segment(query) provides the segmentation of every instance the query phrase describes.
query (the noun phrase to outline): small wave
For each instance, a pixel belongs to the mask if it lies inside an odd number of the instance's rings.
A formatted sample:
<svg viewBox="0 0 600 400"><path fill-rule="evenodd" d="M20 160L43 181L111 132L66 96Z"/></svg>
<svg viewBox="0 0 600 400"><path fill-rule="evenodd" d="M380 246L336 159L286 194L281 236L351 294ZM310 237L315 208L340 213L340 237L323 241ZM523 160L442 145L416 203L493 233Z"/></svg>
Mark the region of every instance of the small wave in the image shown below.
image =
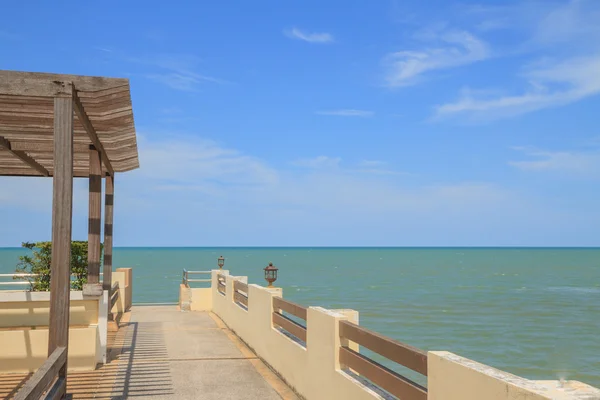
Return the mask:
<svg viewBox="0 0 600 400"><path fill-rule="evenodd" d="M574 293L587 294L600 294L600 287L568 287L566 286L564 287L560 286L562 287L550 287L546 288L546 290L558 292Z"/></svg>

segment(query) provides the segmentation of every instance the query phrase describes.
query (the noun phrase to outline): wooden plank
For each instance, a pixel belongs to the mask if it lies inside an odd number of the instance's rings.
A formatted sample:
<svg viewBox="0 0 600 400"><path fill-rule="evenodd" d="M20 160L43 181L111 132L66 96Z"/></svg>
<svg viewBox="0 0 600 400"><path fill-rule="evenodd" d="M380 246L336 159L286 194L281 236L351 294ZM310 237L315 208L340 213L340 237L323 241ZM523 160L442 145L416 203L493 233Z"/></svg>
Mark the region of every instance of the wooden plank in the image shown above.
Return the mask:
<svg viewBox="0 0 600 400"><path fill-rule="evenodd" d="M236 280L234 282L234 290L238 290L247 294L248 292L248 286L246 283Z"/></svg>
<svg viewBox="0 0 600 400"><path fill-rule="evenodd" d="M248 297L244 295L239 292L235 291L234 294L234 301L236 301L242 304L247 307L248 305Z"/></svg>
<svg viewBox="0 0 600 400"><path fill-rule="evenodd" d="M90 138L94 146L101 154L104 165L108 171L111 176L114 176L114 171L110 161L101 141L99 139L95 129L87 115L81 101L77 95L75 90L73 96L73 100L75 107L75 111L81 124L82 124Z"/></svg>
<svg viewBox="0 0 600 400"><path fill-rule="evenodd" d="M46 361L42 365L27 381L14 397L14 400L38 400L56 378L57 375L66 363L67 359L67 349L64 347L57 347L50 355Z"/></svg>
<svg viewBox="0 0 600 400"><path fill-rule="evenodd" d="M54 98L55 109L54 158L53 196L52 225L52 251L50 293L50 305L48 354L51 355L57 347L68 347L68 338L70 295L70 274L73 186L73 98ZM60 372L60 376L66 376L66 362Z"/></svg>
<svg viewBox="0 0 600 400"><path fill-rule="evenodd" d="M359 326L349 321L340 321L339 332L340 336L367 348L389 359L415 371L427 376L427 353L421 350L390 338L384 336L378 333Z"/></svg>
<svg viewBox="0 0 600 400"><path fill-rule="evenodd" d="M103 281L103 289L109 291L109 296L110 296L112 277L113 238L113 217L114 195L114 176L107 176L105 179L105 213L104 236Z"/></svg>
<svg viewBox="0 0 600 400"><path fill-rule="evenodd" d="M18 151L22 151L40 153L53 153L53 143L50 141L46 142L42 142L16 141L11 141L11 145L13 150ZM89 144L78 143L74 143L74 152L78 153L85 152L87 153L89 149Z"/></svg>
<svg viewBox="0 0 600 400"><path fill-rule="evenodd" d="M114 78L59 74L28 72L0 70L0 93L8 95L19 96L46 97L53 97L66 94L70 96L70 89L64 86L67 85L75 84L79 90L86 91L100 91L126 85L130 85L128 79L120 78Z"/></svg>
<svg viewBox="0 0 600 400"><path fill-rule="evenodd" d="M66 378L60 376L55 382L52 387L50 391L45 395L45 400L59 400L63 399L66 393Z"/></svg>
<svg viewBox="0 0 600 400"><path fill-rule="evenodd" d="M340 351L339 355L341 364L349 368L382 388L393 395L403 400L427 400L427 389L424 387L400 375L380 364L358 353L347 347L340 347Z"/></svg>
<svg viewBox="0 0 600 400"><path fill-rule="evenodd" d="M10 141L9 141L2 136L0 136L0 147L5 149L23 162L28 165L42 175L48 177L50 174L48 170L41 165L34 159L28 155L24 151L16 150L14 149Z"/></svg>
<svg viewBox="0 0 600 400"><path fill-rule="evenodd" d="M295 303L283 299L279 297L273 297L273 309L280 309L289 313L299 318L306 320L307 318L307 308Z"/></svg>
<svg viewBox="0 0 600 400"><path fill-rule="evenodd" d="M69 95L71 91L71 83L69 80L59 79L55 80L39 79L29 76L16 76L10 71L0 71L0 93L8 95L19 96L55 97Z"/></svg>
<svg viewBox="0 0 600 400"><path fill-rule="evenodd" d="M118 287L112 294L110 298L110 309L108 310L112 310L114 306L119 298L119 293ZM109 314L111 314L110 312Z"/></svg>
<svg viewBox="0 0 600 400"><path fill-rule="evenodd" d="M307 333L307 329L303 326L281 314L277 312L273 312L272 316L273 318L273 323L278 326L282 328L305 342L306 342Z"/></svg>
<svg viewBox="0 0 600 400"><path fill-rule="evenodd" d="M100 260L100 243L101 223L102 185L100 152L94 148L90 148L89 153L89 214L88 223L88 284L99 284Z"/></svg>

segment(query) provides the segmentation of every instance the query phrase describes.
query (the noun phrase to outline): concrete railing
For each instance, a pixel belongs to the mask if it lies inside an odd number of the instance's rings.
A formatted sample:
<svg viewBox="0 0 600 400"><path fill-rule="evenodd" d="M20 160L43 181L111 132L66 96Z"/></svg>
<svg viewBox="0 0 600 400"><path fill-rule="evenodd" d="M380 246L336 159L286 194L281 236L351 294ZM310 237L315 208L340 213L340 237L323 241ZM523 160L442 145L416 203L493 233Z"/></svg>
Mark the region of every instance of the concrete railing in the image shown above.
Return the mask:
<svg viewBox="0 0 600 400"><path fill-rule="evenodd" d="M282 290L278 288L266 288L253 284L247 284L247 277L230 276L228 271L213 270L211 288L193 289L182 283L180 290L180 304L184 310L212 311L293 389L307 399L380 399L389 397L393 394L402 399L465 400L509 400L513 399L534 400L550 399L581 400L600 399L600 390L576 381L531 381L444 351L424 352L358 326L358 312L354 310L329 310L319 307L304 307L282 299ZM359 343L389 359L419 372L427 377L426 388L414 383L360 354Z"/></svg>
<svg viewBox="0 0 600 400"><path fill-rule="evenodd" d="M37 371L48 358L48 336L50 292L35 292L24 290L0 290L0 373L25 373ZM113 287L118 288L110 300L108 290L104 290L102 296L85 296L82 291L70 291L70 308L68 366L68 371L83 371L94 370L98 364L107 362L108 314L111 302L115 301L111 311L114 315L120 315L131 307L132 273L131 268L120 268L112 275Z"/></svg>

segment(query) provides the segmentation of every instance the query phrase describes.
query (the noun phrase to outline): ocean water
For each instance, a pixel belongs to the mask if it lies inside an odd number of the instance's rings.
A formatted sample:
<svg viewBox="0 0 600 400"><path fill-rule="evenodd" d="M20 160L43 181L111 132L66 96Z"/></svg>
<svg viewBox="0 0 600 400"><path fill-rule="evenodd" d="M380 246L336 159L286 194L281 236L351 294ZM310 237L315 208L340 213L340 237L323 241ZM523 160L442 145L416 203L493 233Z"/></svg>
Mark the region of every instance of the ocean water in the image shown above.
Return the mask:
<svg viewBox="0 0 600 400"><path fill-rule="evenodd" d="M600 249L455 248L115 248L114 267L134 267L134 303L155 302L176 302L182 270L207 270L216 267L216 259L222 254L226 259L226 268L234 275L247 275L251 283L264 284L262 269L271 261L280 269L277 285L283 288L284 297L304 305L317 305L329 308L350 308L360 311L360 324L393 338L425 350L446 350L530 379L576 379L600 387ZM22 249L0 249L0 272L12 272Z"/></svg>

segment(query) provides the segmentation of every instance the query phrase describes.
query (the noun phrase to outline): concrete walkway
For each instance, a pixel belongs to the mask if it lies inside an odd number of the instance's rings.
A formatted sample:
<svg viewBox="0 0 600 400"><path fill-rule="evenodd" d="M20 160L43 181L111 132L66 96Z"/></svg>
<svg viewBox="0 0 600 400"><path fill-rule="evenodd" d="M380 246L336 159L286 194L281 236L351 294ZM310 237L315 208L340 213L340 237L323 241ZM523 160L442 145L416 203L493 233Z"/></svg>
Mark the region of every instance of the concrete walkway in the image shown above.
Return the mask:
<svg viewBox="0 0 600 400"><path fill-rule="evenodd" d="M100 399L109 400L135 398L168 399L238 399L245 400L299 399L290 389L212 313L192 312L181 312L174 306L135 306L121 319L119 331L109 331L109 362L95 371L68 373L67 392L72 399ZM11 399L32 374L0 374L0 398Z"/></svg>
<svg viewBox="0 0 600 400"><path fill-rule="evenodd" d="M136 306L132 308L129 322L124 325L123 347L118 358L117 374L111 399L134 397L166 399L265 399L297 398L292 391L281 381L212 314L199 312L181 312L174 306Z"/></svg>

